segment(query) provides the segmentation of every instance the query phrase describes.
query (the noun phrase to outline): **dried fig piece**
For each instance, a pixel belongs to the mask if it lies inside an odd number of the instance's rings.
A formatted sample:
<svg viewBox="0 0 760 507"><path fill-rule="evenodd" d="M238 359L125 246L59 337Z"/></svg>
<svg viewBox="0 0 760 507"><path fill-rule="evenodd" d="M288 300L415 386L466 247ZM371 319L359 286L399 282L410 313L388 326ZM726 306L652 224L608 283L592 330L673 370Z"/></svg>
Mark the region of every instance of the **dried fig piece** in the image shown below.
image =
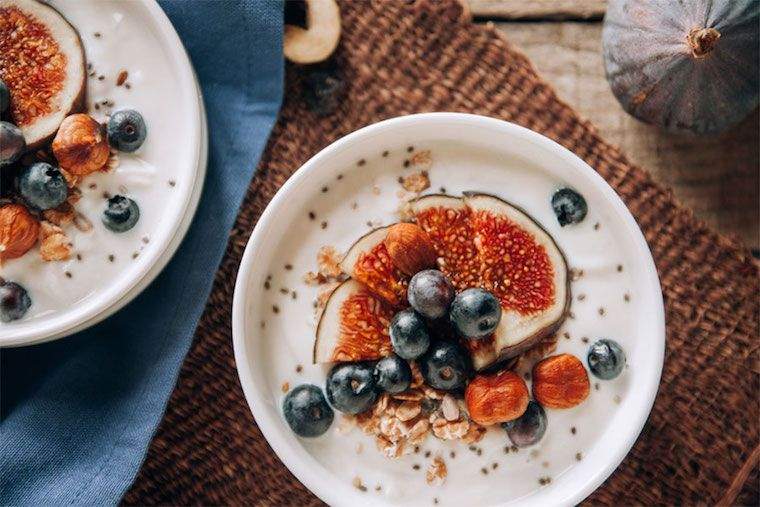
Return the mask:
<svg viewBox="0 0 760 507"><path fill-rule="evenodd" d="M108 161L110 152L105 131L102 125L86 114L73 114L64 119L52 143L53 152L61 167L66 171L76 176L84 176L103 168Z"/></svg>
<svg viewBox="0 0 760 507"><path fill-rule="evenodd" d="M17 204L7 204L0 207L0 261L17 258L22 256L36 244L40 227L38 222L28 211L23 205Z"/></svg>
<svg viewBox="0 0 760 507"><path fill-rule="evenodd" d="M503 371L497 374L488 376L482 375L475 377L466 388L465 395L466 404L471 419L482 425L488 425L510 421L518 418L525 412L529 401L529 395L527 387L523 379L513 371Z"/></svg>
<svg viewBox="0 0 760 507"><path fill-rule="evenodd" d="M581 361L573 355L567 354L560 354L543 359L534 366L532 375L533 383L533 396L544 407L557 409L570 408L579 404L587 398L590 390L590 384L587 373Z"/></svg>

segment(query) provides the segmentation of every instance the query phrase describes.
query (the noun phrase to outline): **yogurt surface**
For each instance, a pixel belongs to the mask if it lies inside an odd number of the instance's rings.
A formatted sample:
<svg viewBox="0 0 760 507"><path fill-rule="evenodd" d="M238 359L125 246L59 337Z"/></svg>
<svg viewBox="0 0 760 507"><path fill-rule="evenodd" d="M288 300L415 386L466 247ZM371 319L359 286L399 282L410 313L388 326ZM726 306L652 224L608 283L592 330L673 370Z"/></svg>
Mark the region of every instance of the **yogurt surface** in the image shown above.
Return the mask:
<svg viewBox="0 0 760 507"><path fill-rule="evenodd" d="M144 117L148 131L146 141L136 153L117 153L118 162L112 171L88 175L79 185L82 196L75 207L93 226L91 231L83 232L72 224L63 227L73 245L71 258L65 261L46 262L40 257L38 245L20 258L6 261L0 269L1 277L24 285L32 300L32 305L22 320L0 325L0 337L10 336L21 326L33 326L38 322L105 298L104 292L127 280L136 280L151 266L166 247L183 214L196 181L199 148L193 133L198 123L198 97L192 84L180 83L183 62L176 60L163 35L150 20L151 15L144 2L94 1L55 1L51 3L77 28L83 43L88 64L87 93L87 112L100 122L106 122L109 113L122 109L136 109ZM114 233L105 228L101 220L107 196L117 194L128 196L138 203L141 216L135 227L125 233ZM123 83L116 85L121 72L128 74Z"/></svg>
<svg viewBox="0 0 760 507"><path fill-rule="evenodd" d="M453 141L416 143L411 139L407 145L390 145L373 153L355 152L354 161L339 174L308 191L311 197L292 203L294 220L275 233L267 233L268 249L275 253L261 259L266 265L267 280L251 280L247 327L254 367L266 382L265 391L273 409L279 410L285 391L305 382L324 387L329 365L312 365L312 352L317 320L314 304L319 289L303 282L304 272L316 270L315 256L320 247L330 245L343 253L363 234L372 228L400 221L397 213L403 192L396 179L420 169L404 165L414 153L430 150L433 162L427 169L431 187L424 192L459 196L464 191L489 192L522 208L547 230L562 249L575 276L571 285L572 301L569 315L558 332L557 352L574 354L585 364L588 347L600 338L612 338L623 346L629 359L625 371L613 381L598 380L589 373L591 395L577 407L564 410L547 410L548 430L539 444L515 452L501 427L491 427L483 440L471 446L455 441L441 441L431 434L417 452L389 460L375 446L374 438L355 428L344 435L340 429L342 416L337 411L332 429L317 439L295 439L327 473L348 486L360 480L368 500L403 505L487 505L525 499L540 489L552 487L591 453L604 454L606 443L617 431L612 422L634 387L631 374L648 346L641 323L649 311L641 299L641 282L635 275L642 265L624 232L614 227L619 218L602 205L602 195L585 195L590 210L582 223L561 228L550 206L551 195L562 186L574 187L572 179L562 177L525 158L515 157ZM431 486L426 483L425 470L437 455L445 461L448 473L443 486Z"/></svg>

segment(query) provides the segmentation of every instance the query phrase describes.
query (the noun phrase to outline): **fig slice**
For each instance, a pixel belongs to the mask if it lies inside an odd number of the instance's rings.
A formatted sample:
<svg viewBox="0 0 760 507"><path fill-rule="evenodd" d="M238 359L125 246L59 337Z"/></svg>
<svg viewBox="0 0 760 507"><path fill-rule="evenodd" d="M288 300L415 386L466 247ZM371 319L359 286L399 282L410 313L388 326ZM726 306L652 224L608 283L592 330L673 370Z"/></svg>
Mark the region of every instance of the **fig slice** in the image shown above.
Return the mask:
<svg viewBox="0 0 760 507"><path fill-rule="evenodd" d="M474 241L481 261L480 285L498 298L502 307L502 318L495 332L495 349L500 358L510 358L523 352L557 329L565 317L570 301L568 268L563 254L553 239L543 228L521 209L495 196L477 193L466 193L464 200L471 212L476 232Z"/></svg>
<svg viewBox="0 0 760 507"><path fill-rule="evenodd" d="M11 97L11 119L22 131L29 150L35 150L52 139L65 116L83 110L86 86L85 56L81 40L76 30L57 10L45 3L34 0L0 0L0 76L9 88Z"/></svg>
<svg viewBox="0 0 760 507"><path fill-rule="evenodd" d="M364 235L351 246L340 263L341 269L353 278L367 286L369 290L377 295L394 307L405 306L408 278L400 270L395 267L385 244L385 240L390 226L375 229Z"/></svg>
<svg viewBox="0 0 760 507"><path fill-rule="evenodd" d="M392 347L389 334L390 321L394 313L392 308L379 298L371 293L366 286L352 279L348 279L337 287L330 296L322 313L318 324L313 352L313 362L318 363L368 360L375 360L392 354Z"/></svg>
<svg viewBox="0 0 760 507"><path fill-rule="evenodd" d="M341 21L339 8L335 0L306 0L306 27L288 24L285 25L283 50L285 57L292 62L299 64L311 64L324 61L334 52L339 42L341 31Z"/></svg>
<svg viewBox="0 0 760 507"><path fill-rule="evenodd" d="M557 329L565 318L570 300L567 267L563 254L549 234L521 209L495 196L467 191L463 198L435 194L420 197L411 204L416 223L429 234L439 257L439 267L450 279L458 291L473 287L480 287L490 291L498 298L502 307L502 319L494 335L478 340L465 340L475 368L481 371L516 356L532 347Z"/></svg>

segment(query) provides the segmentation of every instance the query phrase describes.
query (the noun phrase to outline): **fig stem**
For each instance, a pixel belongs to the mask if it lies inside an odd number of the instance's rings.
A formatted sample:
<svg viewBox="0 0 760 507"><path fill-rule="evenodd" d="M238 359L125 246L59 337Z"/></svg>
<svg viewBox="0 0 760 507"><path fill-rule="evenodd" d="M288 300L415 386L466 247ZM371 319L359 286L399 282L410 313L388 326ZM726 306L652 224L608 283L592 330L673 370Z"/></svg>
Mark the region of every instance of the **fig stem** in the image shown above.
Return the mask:
<svg viewBox="0 0 760 507"><path fill-rule="evenodd" d="M687 37L687 41L695 58L704 58L715 48L717 41L721 36L720 32L713 28L695 28L697 27L691 29Z"/></svg>

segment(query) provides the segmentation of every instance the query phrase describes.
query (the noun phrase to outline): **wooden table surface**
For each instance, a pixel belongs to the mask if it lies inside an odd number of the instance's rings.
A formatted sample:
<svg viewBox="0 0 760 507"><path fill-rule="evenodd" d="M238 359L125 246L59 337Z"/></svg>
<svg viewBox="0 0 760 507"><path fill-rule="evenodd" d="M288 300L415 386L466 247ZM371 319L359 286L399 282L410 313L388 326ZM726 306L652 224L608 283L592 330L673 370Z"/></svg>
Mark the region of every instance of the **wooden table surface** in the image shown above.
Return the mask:
<svg viewBox="0 0 760 507"><path fill-rule="evenodd" d="M619 146L631 160L653 173L657 180L673 189L676 196L700 217L724 233L738 238L751 248L760 249L760 114L757 110L737 127L717 137L694 137L669 134L635 119L627 114L615 99L605 78L601 49L602 18L605 4L604 0L468 0L472 14L478 22L492 22L504 33L509 41L529 57L541 75L555 88L560 97L596 126L605 139Z"/></svg>

